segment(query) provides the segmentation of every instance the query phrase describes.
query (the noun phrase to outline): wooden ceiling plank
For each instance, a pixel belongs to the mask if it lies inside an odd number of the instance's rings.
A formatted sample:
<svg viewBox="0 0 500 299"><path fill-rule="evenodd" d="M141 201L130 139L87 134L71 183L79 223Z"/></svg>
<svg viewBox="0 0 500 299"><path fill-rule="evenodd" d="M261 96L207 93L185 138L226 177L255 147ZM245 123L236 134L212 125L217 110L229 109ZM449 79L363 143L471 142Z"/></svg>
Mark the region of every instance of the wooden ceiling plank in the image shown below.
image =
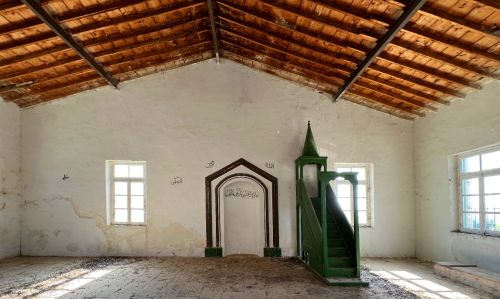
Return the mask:
<svg viewBox="0 0 500 299"><path fill-rule="evenodd" d="M443 62L449 65L471 73L481 76L498 79L500 78L500 76L494 73L492 73L477 66L469 63L465 61L458 61L452 57L441 53L430 50L428 47L421 47L413 43L408 43L404 41L398 39L394 39L390 45L396 46L406 51L410 51L423 56L426 57Z"/></svg>
<svg viewBox="0 0 500 299"><path fill-rule="evenodd" d="M60 60L55 61L42 66L36 66L21 70L15 73L8 73L0 74L0 82L6 80L12 80L22 76L52 68L65 65L76 62L82 60L78 56L74 56L66 59ZM93 54L98 58L105 55L115 54L122 53L114 48L114 53L109 52L106 50L101 51ZM128 47L124 47L124 51L132 49Z"/></svg>
<svg viewBox="0 0 500 299"><path fill-rule="evenodd" d="M333 79L340 80L342 83L347 76L345 73L343 76L338 74L338 70L330 66L319 60L313 59L305 55L298 53L294 53L285 50L278 46L259 41L240 34L237 34L228 30L220 28L220 31L224 33L222 36L224 38L224 34L229 34L237 39L242 39L253 44L263 47L274 52L278 52L284 55L293 57L299 60L306 61L315 65L319 65L321 67L329 69L329 74L324 76L328 76ZM254 48L250 49L257 51ZM226 40L226 43L230 42ZM338 75L332 75L336 73Z"/></svg>
<svg viewBox="0 0 500 299"><path fill-rule="evenodd" d="M278 64L285 65L287 66L287 71L302 75L307 74L306 78L307 76L324 78L321 81L336 87L340 86L341 84L338 79L334 78L323 73L317 70L312 70L308 69L301 65L295 62L282 59L279 58L254 49L251 50L243 46L237 44L233 42L229 41L223 37L220 41L224 44L228 46L223 49L226 51L237 54L247 56L253 56L253 60L272 65L271 61L278 62ZM291 66L296 69L300 69L300 72L295 71L290 69ZM279 66L274 65L274 66L279 68ZM265 62L261 61L265 59Z"/></svg>
<svg viewBox="0 0 500 299"><path fill-rule="evenodd" d="M117 1L94 5L81 10L71 10L64 14L60 15L53 15L53 18L57 20L61 24L72 21L88 17L131 6L144 2L144 0L128 0L125 2L121 1ZM34 18L11 24L0 26L0 32L6 34L29 29L44 24L43 22L36 18Z"/></svg>
<svg viewBox="0 0 500 299"><path fill-rule="evenodd" d="M434 107L420 101L415 100L407 97L403 95L384 89L379 89L376 87L369 84L359 80L353 84L363 88L368 89L374 92L382 94L390 97L396 100L404 102L409 104L418 108L429 109L427 110L437 111L437 108Z"/></svg>
<svg viewBox="0 0 500 299"><path fill-rule="evenodd" d="M48 26L70 47L98 73L102 77L112 86L116 88L118 83L118 81L109 74L95 59L92 55L88 52L74 39L72 35L65 30L36 0L20 0L28 7Z"/></svg>
<svg viewBox="0 0 500 299"><path fill-rule="evenodd" d="M370 69L402 80L410 83L419 85L428 89L436 91L443 94L459 98L464 98L465 94L445 87L437 86L433 84L422 79L407 75L402 74L396 71L391 70L385 67L376 65L371 65Z"/></svg>
<svg viewBox="0 0 500 299"><path fill-rule="evenodd" d="M163 14L173 14L200 6L207 3L201 0L198 0L193 2L183 3L165 7L161 6L157 8L143 12L128 15L124 15L116 18L107 18L97 22L80 26L75 28L71 28L71 33L73 36L98 30L102 30L106 28L155 16ZM52 32L45 32L37 35L22 39L13 41L8 43L0 44L0 51L10 50L19 47L23 47L27 45L43 41L47 41L58 37ZM194 14L190 17L195 18L200 16Z"/></svg>
<svg viewBox="0 0 500 299"><path fill-rule="evenodd" d="M387 80L383 80L379 77L373 76L367 73L364 73L361 78L369 80L375 83L381 84L394 89L410 94L423 100L428 102L437 103L445 105L451 105L448 101L443 100L439 97L424 93L418 90L416 90L408 86Z"/></svg>
<svg viewBox="0 0 500 299"><path fill-rule="evenodd" d="M305 48L307 48L312 51L320 52L331 57L335 59L344 60L353 63L359 63L359 59L353 55L345 54L341 52L339 53L334 53L321 47L312 47L301 39L297 39L293 37L284 37L280 36L268 29L262 28L248 22L244 20L234 18L230 16L223 14L219 14L218 19L226 21L251 30L265 34L271 37L286 41L291 42ZM310 38L319 39L324 42L330 44L335 46L333 47L339 48L337 45L309 34L298 32L301 34ZM293 36L294 31L287 27L283 27L288 31L290 31Z"/></svg>
<svg viewBox="0 0 500 299"><path fill-rule="evenodd" d="M376 45L359 65L357 69L353 72L349 80L348 79L335 95L333 95L333 100L335 101L342 97L345 92L350 89L350 88L362 74L372 63L386 47L396 36L399 32L410 20L415 13L425 4L426 0L417 0L419 1L414 1L412 5L405 9L402 15L398 18L397 22L393 25L391 27L381 39L377 41Z"/></svg>
<svg viewBox="0 0 500 299"><path fill-rule="evenodd" d="M491 78L500 79L500 75L494 74L475 65L472 65L464 61L458 61L452 57L433 51L428 48L415 46L415 44L406 42L396 38L392 40L391 44L398 47L432 59L441 61L449 65L474 74ZM231 8L240 10L243 13L249 14L259 18L254 11L243 10L241 7L237 8L235 4L229 4L224 0L218 0L218 3ZM316 35L318 39L320 39L325 42L331 43L331 38L320 34L304 32L305 34ZM320 23L325 26L336 26L328 22L324 22L310 17L302 16L302 17L312 21ZM362 45L350 45L350 48L360 51L367 52L371 49L365 49L358 47ZM284 27L299 32L301 32L294 28ZM277 21L273 22L271 19L272 23L279 25L281 24Z"/></svg>
<svg viewBox="0 0 500 299"><path fill-rule="evenodd" d="M500 10L500 2L497 0L469 0L469 1L483 4L484 5L489 6L498 10Z"/></svg>
<svg viewBox="0 0 500 299"><path fill-rule="evenodd" d="M332 59L337 61L330 66L334 67L346 74L351 73L355 68L350 68L337 62L339 59L323 50L313 48L306 44L301 42L299 43L274 34L270 32L266 31L262 31L253 27L248 26L234 21L224 16L219 16L218 18L227 22L229 22L237 26L269 37L273 40L277 40L284 43L291 45L295 47L307 50L322 56L327 56ZM221 26L220 30L224 30L229 31L230 34L236 35L241 34L241 32L237 32L226 27ZM244 36L244 38L249 38L255 41L255 36L252 37ZM282 50L285 52L287 50Z"/></svg>
<svg viewBox="0 0 500 299"><path fill-rule="evenodd" d="M133 37L137 38L143 35L159 32L167 29L174 30L182 26L191 25L196 28L204 27L203 22L208 22L208 18L205 16L194 19L183 19L148 27L144 27L140 29L120 34L117 34L100 38L90 39L81 41L82 46L87 47L95 46L113 42ZM72 50L64 44L63 45L55 46L50 48L32 52L24 55L15 56L9 59L0 60L0 68L23 61L38 58L42 56L49 55Z"/></svg>
<svg viewBox="0 0 500 299"><path fill-rule="evenodd" d="M273 19L269 17L262 14L255 10L251 10L235 3L230 3L226 0L217 0L218 5L240 13L251 16L261 21L274 26L277 26L286 30L297 32L306 36L320 39L324 42L328 43L334 46L363 54L367 53L371 49L365 47L361 44L353 42L349 40L345 40L341 41L337 40L334 36L327 35L321 32L313 32L309 30L301 28L302 27L288 25L283 22L279 22L279 20ZM327 26L332 26L327 24L323 24Z"/></svg>
<svg viewBox="0 0 500 299"><path fill-rule="evenodd" d="M417 35L423 38L430 39L437 42L465 51L478 57L498 62L500 62L500 57L496 54L487 52L486 50L477 49L470 45L459 40L455 40L447 37L442 34L435 34L431 32L425 31L417 27L413 23L409 22L401 31ZM345 5L336 2L335 7L330 5L323 0L315 0L323 5L328 6L330 9L342 12L353 16L365 21L372 21L374 20L389 27L396 20L391 20L384 16L370 14L367 19L366 14L360 12L357 13ZM414 5L417 1L408 2L407 7ZM371 34L367 32L364 33L376 38L377 38L377 34ZM267 3L268 0L262 0Z"/></svg>
<svg viewBox="0 0 500 299"><path fill-rule="evenodd" d="M316 15L306 14L305 12L290 6L282 2L277 3L276 1L264 0L259 1L263 3L268 6L284 11L297 17L313 20L316 22L328 23L330 27L334 27L335 29L343 32L350 35L360 36L371 39L375 42L378 37L371 35L366 35L365 32L357 28L345 25L341 23L336 23L330 22L330 20L322 16Z"/></svg>
<svg viewBox="0 0 500 299"><path fill-rule="evenodd" d="M395 63L403 67L411 69L419 72L424 73L435 78L445 80L449 82L461 85L461 86L473 88L478 90L482 89L482 85L463 79L462 77L454 76L454 75L442 72L438 69L437 69L416 63L410 60L404 60L399 57L397 57L386 52L382 52L377 58L378 59L386 61L390 63Z"/></svg>
<svg viewBox="0 0 500 299"><path fill-rule="evenodd" d="M410 113L421 117L425 117L425 113L420 112L409 109L405 107L401 107L392 103L376 98L355 90L351 89L347 92L363 98L364 98L383 104L392 108L398 109L408 113Z"/></svg>

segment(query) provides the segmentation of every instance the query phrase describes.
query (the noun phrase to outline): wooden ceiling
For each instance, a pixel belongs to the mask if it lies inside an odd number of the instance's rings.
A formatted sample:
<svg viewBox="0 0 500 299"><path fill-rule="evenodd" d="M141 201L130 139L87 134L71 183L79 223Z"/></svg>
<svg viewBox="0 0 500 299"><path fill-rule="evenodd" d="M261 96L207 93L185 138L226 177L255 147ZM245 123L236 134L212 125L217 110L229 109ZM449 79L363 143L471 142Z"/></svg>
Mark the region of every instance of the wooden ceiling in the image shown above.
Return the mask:
<svg viewBox="0 0 500 299"><path fill-rule="evenodd" d="M338 97L407 119L414 119L464 96L468 91L478 89L489 79L499 79L500 72L500 0L432 0L424 1L402 0L208 0L0 0L0 97L24 108L108 84L115 85L120 82L155 72L190 64L218 56L261 70ZM400 23L413 7L416 13L409 13L407 22ZM33 5L41 9L42 18ZM49 20L43 18L43 12L48 15Z"/></svg>

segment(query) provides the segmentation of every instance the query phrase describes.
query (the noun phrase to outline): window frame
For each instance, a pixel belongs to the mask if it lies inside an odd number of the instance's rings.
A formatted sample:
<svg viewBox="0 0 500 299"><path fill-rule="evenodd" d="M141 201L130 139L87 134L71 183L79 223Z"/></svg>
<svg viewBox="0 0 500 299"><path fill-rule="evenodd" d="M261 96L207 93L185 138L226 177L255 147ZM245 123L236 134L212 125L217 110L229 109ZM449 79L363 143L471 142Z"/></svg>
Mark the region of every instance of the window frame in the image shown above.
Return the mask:
<svg viewBox="0 0 500 299"><path fill-rule="evenodd" d="M147 161L118 160L106 160L106 178L107 204L108 225L125 226L146 226L147 222ZM131 182L142 182L144 187L143 192L144 204L143 202L144 222L131 222L131 213L133 209L131 207ZM115 222L115 202L114 183L117 182L127 182L127 222ZM114 165L143 165L143 178L119 177L114 177Z"/></svg>
<svg viewBox="0 0 500 299"><path fill-rule="evenodd" d="M373 189L374 181L373 168L374 168L372 163L335 163L333 169L338 172L337 169L342 168L365 168L366 180L358 180L358 185L363 184L366 186L366 202L367 224L359 224L360 227L365 228L373 228L375 223L374 218L374 187ZM350 216L353 220L354 212L352 208ZM353 198L351 195L351 207L353 207ZM358 195L358 214L359 212L359 193ZM335 180L335 184L337 184L339 180ZM337 196L337 192L335 192Z"/></svg>
<svg viewBox="0 0 500 299"><path fill-rule="evenodd" d="M490 153L500 151L500 144L490 146L473 150L456 155L455 164L455 168L457 179L456 188L458 212L458 225L459 223L458 231L478 235L491 236L500 237L500 231L494 231L486 230L486 214L496 214L500 215L500 213L490 212L486 212L485 205L484 182L485 177L500 175L500 168L486 170L482 170L482 160L481 156ZM479 214L480 228L476 229L465 228L463 223L464 213L469 213L464 211L464 197L462 185L463 179L470 179L472 178L478 178L479 184L479 210L477 213ZM473 156L479 156L479 171L464 173L462 173L462 161ZM473 214L477 212L469 212Z"/></svg>

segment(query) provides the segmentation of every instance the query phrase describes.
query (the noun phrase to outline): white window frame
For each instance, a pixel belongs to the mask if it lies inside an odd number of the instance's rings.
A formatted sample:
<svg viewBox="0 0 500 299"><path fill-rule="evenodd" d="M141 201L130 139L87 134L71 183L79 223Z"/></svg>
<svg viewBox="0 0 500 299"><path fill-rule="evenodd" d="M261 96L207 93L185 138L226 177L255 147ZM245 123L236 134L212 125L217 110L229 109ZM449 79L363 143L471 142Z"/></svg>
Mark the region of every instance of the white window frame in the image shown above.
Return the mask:
<svg viewBox="0 0 500 299"><path fill-rule="evenodd" d="M455 160L457 179L456 188L458 212L459 231L461 232L489 236L500 236L500 232L491 231L487 231L485 226L486 214L498 214L496 213L486 212L485 207L484 180L484 176L500 175L500 168L489 170L482 170L482 160L480 157L480 170L476 172L462 173L462 160L478 155L480 156L488 153L500 151L500 144L488 147L477 149L456 155L456 162ZM465 228L463 224L463 214L468 212L463 212L463 206L462 179L479 178L479 211L480 229L475 229Z"/></svg>
<svg viewBox="0 0 500 299"><path fill-rule="evenodd" d="M373 173L373 163L334 163L334 170L336 171L340 168L365 168L366 180L358 180L358 185L363 184L366 186L366 202L367 224L362 224L360 223L359 227L369 228L374 227L374 199L373 184L374 180ZM335 188L334 190L337 195L336 187L339 180L336 180L334 184ZM354 213L353 209L351 209L350 219L353 219ZM351 207L353 207L353 198L351 195ZM358 199L358 209L359 207L359 197Z"/></svg>
<svg viewBox="0 0 500 299"><path fill-rule="evenodd" d="M145 226L147 222L147 165L146 161L117 160L107 160L105 164L106 166L106 188L107 198L106 202L107 210L107 221L108 225L142 226ZM143 182L144 190L144 222L131 222L131 183L133 182ZM127 182L127 186L128 190L127 195L127 204L128 222L115 222L115 204L114 183L115 181L123 182ZM114 165L142 165L144 170L143 174L143 178L122 178L124 177L116 178L114 176Z"/></svg>

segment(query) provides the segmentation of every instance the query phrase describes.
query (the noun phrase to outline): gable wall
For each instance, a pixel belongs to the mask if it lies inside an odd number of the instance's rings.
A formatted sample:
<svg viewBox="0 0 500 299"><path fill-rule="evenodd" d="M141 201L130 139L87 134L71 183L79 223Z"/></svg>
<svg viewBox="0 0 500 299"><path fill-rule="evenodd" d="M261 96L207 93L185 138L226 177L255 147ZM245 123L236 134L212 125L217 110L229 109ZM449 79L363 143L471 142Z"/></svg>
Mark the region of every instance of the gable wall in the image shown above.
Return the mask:
<svg viewBox="0 0 500 299"><path fill-rule="evenodd" d="M412 167L413 155L412 123L345 101L333 103L329 97L264 73L225 60L218 66L213 60L123 83L117 91L107 87L69 97L22 111L22 167L24 175L24 195L22 254L34 255L202 255L205 244L204 176L242 157L264 169L266 162L274 163L274 168L267 170L279 179L280 241L284 255L294 255L295 245L295 186L294 161L301 153L308 119L312 121L312 126L321 154L331 157L329 162L368 162L374 164L375 184L375 227L361 230L363 256L414 256L414 204ZM106 221L104 160L146 160L148 164L148 222L146 227L107 226ZM173 177L183 177L183 184L171 185ZM69 180L61 180L65 173L69 175ZM206 168L212 160L215 168Z"/></svg>

